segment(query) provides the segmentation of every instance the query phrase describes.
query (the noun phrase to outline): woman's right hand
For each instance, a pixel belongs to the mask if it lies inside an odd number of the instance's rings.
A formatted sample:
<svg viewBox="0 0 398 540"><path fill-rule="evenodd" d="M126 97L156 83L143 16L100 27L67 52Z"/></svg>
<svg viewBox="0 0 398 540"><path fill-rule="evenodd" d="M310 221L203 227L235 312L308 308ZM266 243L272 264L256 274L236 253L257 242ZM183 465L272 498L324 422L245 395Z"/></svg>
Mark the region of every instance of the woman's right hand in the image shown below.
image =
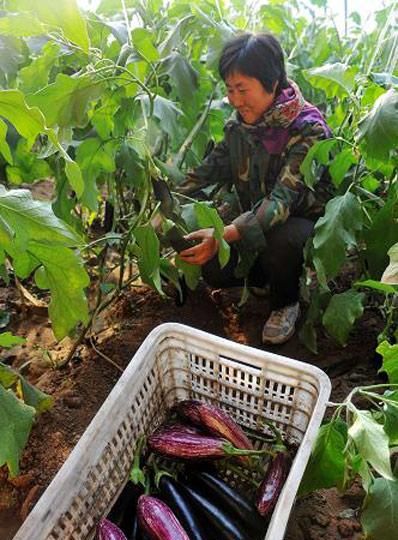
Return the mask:
<svg viewBox="0 0 398 540"><path fill-rule="evenodd" d="M198 244L179 253L179 257L188 264L199 265L201 266L205 264L217 254L219 242L214 237L214 228L206 228L204 229L200 229L185 236L186 239L193 240L199 240Z"/></svg>

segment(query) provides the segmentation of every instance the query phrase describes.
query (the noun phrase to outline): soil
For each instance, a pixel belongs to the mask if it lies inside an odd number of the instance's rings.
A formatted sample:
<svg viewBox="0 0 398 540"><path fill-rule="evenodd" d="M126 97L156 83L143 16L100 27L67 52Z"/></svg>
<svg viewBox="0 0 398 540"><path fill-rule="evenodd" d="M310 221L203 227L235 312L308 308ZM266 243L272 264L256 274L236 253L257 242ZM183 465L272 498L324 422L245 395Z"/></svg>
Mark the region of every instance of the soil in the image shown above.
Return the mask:
<svg viewBox="0 0 398 540"><path fill-rule="evenodd" d="M8 479L5 470L0 471L0 539L11 540L16 531L67 457L120 376L121 371L109 362L108 357L123 370L130 361L138 347L150 331L159 324L170 321L180 322L244 344L263 349L260 339L261 329L269 310L267 299L252 296L240 310L236 308L241 292L234 290L211 290L203 286L195 292L189 292L184 306L177 306L172 298L163 299L153 291L144 286L132 286L96 322L94 340L85 340L70 361L57 369L55 363L62 364L70 345L68 339L58 344L54 339L46 312L42 307L23 306L14 288L0 291L0 307L11 313L11 323L7 329L27 338L27 343L7 351L3 356L3 361L22 369L24 375L42 390L52 395L54 402L53 408L40 416L34 427L28 444L22 456L20 476L13 480ZM278 347L268 347L271 351L317 365L326 371L332 379L333 389L331 400L342 401L354 386L374 383L378 378L374 358L377 335L382 327L381 319L377 311L367 311L353 331L348 345L343 349L324 334L320 335L318 355L310 353L295 336L286 344ZM361 533L358 515L363 494L359 486L355 485L351 490L343 495L333 489L319 491L298 500L291 514L286 540L335 540L346 539L359 540Z"/></svg>

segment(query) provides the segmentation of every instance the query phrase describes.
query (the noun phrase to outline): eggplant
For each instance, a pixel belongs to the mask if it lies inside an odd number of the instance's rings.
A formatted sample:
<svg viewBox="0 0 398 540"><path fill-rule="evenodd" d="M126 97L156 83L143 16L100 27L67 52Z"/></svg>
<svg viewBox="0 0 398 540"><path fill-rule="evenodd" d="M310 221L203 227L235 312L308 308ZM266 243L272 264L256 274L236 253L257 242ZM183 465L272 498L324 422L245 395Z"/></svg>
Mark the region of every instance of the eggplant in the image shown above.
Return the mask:
<svg viewBox="0 0 398 540"><path fill-rule="evenodd" d="M228 414L216 405L210 404L197 400L192 399L178 402L175 407L176 412L182 417L187 419L199 427L207 431L213 435L221 437L229 441L237 448L251 450L253 449L253 445L241 428Z"/></svg>
<svg viewBox="0 0 398 540"><path fill-rule="evenodd" d="M256 507L260 515L264 517L269 516L275 506L287 476L290 466L290 455L285 451L279 451L271 461L267 469L265 476L258 489L256 495Z"/></svg>
<svg viewBox="0 0 398 540"><path fill-rule="evenodd" d="M224 481L215 471L206 470L188 471L188 477L190 484L198 489L203 493L211 494L211 499L219 508L223 508L229 514L239 519L243 525L253 532L253 536L263 537L266 529L266 522L258 513L254 504Z"/></svg>
<svg viewBox="0 0 398 540"><path fill-rule="evenodd" d="M185 483L184 486L186 492L187 500L191 500L194 504L197 510L207 521L208 525L208 529L212 531L211 538L216 538L219 540L258 540L240 521L236 516L232 516L223 508L213 501L212 492L204 493L191 484Z"/></svg>
<svg viewBox="0 0 398 540"><path fill-rule="evenodd" d="M98 540L127 540L125 535L115 524L110 521L106 519L102 519L99 524L97 532Z"/></svg>
<svg viewBox="0 0 398 540"><path fill-rule="evenodd" d="M167 474L163 474L159 481L159 496L172 510L181 524L188 534L190 540L209 540L207 529L198 515L192 502L183 484Z"/></svg>
<svg viewBox="0 0 398 540"><path fill-rule="evenodd" d="M163 425L148 437L148 445L153 451L165 456L170 457L188 459L215 458L223 458L226 454L224 449L224 445L226 441L218 437L214 437L205 435L197 429L179 424L173 424L171 425Z"/></svg>
<svg viewBox="0 0 398 540"><path fill-rule="evenodd" d="M147 495L141 495L138 501L137 512L139 525L145 534L147 534L150 540L190 540L186 532L170 508L162 501L155 497Z"/></svg>
<svg viewBox="0 0 398 540"><path fill-rule="evenodd" d="M143 487L134 485L131 481L128 481L112 508L108 516L108 519L119 527L130 540L131 540L134 527L134 522L136 518L136 507L139 496L143 493Z"/></svg>

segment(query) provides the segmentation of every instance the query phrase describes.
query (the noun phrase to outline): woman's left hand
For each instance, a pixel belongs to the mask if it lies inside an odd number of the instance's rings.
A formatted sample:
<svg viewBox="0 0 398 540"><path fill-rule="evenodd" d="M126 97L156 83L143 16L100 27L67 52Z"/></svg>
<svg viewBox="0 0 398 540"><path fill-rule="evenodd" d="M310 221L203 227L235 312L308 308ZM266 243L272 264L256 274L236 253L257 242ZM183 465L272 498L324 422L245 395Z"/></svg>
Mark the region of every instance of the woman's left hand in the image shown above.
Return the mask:
<svg viewBox="0 0 398 540"><path fill-rule="evenodd" d="M219 245L218 241L214 237L214 228L206 228L204 229L200 229L185 236L185 238L193 240L199 240L200 243L179 253L179 257L184 261L190 264L202 266L215 256L218 251Z"/></svg>

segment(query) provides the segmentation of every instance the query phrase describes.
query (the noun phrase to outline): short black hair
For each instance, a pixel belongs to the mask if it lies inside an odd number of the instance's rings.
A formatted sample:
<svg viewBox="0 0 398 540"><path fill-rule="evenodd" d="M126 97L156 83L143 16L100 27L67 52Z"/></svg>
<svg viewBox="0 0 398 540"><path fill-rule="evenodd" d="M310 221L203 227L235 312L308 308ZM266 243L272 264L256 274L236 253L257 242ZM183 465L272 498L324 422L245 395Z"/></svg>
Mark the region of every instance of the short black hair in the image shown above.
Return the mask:
<svg viewBox="0 0 398 540"><path fill-rule="evenodd" d="M244 33L227 42L222 51L219 63L219 73L224 82L230 74L237 72L247 76L255 78L260 81L267 92L272 93L275 82L278 82L276 94L288 86L285 64L282 48L278 40L271 33L262 33L256 34L248 33Z"/></svg>

